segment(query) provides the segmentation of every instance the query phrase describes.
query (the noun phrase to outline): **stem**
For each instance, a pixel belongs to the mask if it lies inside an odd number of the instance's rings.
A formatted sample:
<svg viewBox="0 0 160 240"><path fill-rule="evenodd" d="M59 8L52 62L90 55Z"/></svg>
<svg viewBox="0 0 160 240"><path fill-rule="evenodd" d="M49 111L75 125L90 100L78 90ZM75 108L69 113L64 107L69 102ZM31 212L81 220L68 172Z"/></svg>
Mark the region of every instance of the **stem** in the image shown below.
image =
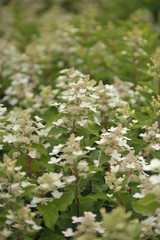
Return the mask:
<svg viewBox="0 0 160 240"><path fill-rule="evenodd" d="M136 71L132 72L132 78L134 85L135 88L136 86L136 72L134 72Z"/></svg>
<svg viewBox="0 0 160 240"><path fill-rule="evenodd" d="M92 182L90 178L89 183L89 190L91 194L92 192L92 188L93 190L92 186ZM85 139L83 139L83 150L85 150L85 145L86 147L85 140ZM87 157L85 157L86 159L87 162Z"/></svg>
<svg viewBox="0 0 160 240"><path fill-rule="evenodd" d="M31 157L28 155L29 153L29 149L27 148L27 156L28 160L29 172L29 177L32 178L32 168L31 163L32 165L31 161ZM24 130L24 137L26 137L25 125L23 126Z"/></svg>
<svg viewBox="0 0 160 240"><path fill-rule="evenodd" d="M75 117L73 120L73 124L72 128L71 133L75 133Z"/></svg>
<svg viewBox="0 0 160 240"><path fill-rule="evenodd" d="M106 128L106 116L104 112L103 121L103 126L105 130Z"/></svg>
<svg viewBox="0 0 160 240"><path fill-rule="evenodd" d="M12 183L10 181L9 186L9 194L12 195ZM11 204L10 202L9 207L12 211L12 203Z"/></svg>
<svg viewBox="0 0 160 240"><path fill-rule="evenodd" d="M76 209L77 217L79 217L79 206L78 191L78 178L77 173L76 160L74 160L74 175L76 179L75 184L75 197Z"/></svg>
<svg viewBox="0 0 160 240"><path fill-rule="evenodd" d="M119 203L122 208L124 209L124 205L120 194L119 193L120 202L121 203Z"/></svg>
<svg viewBox="0 0 160 240"><path fill-rule="evenodd" d="M31 158L28 154L29 154L29 150L27 149L27 155L28 159L29 173L29 177L32 178L32 169L31 162Z"/></svg>

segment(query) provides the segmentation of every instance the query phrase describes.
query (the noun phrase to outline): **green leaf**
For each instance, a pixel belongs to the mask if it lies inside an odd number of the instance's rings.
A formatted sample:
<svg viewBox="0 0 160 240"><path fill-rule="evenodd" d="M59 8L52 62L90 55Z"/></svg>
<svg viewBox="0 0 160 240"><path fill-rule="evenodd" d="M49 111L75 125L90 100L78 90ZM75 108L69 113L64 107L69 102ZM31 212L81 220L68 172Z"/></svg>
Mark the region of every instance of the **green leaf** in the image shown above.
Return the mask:
<svg viewBox="0 0 160 240"><path fill-rule="evenodd" d="M63 193L63 194L60 199L56 199L55 198L54 203L58 210L65 211L69 205L71 205L73 201L74 197L74 193L72 192L67 192Z"/></svg>
<svg viewBox="0 0 160 240"><path fill-rule="evenodd" d="M32 147L39 151L41 153L45 155L46 156L48 156L48 153L46 148L41 144L33 144Z"/></svg>
<svg viewBox="0 0 160 240"><path fill-rule="evenodd" d="M53 229L58 217L58 212L57 208L52 201L51 203L50 203L46 206L40 206L39 209L40 212L43 216L45 224L49 229L53 230Z"/></svg>
<svg viewBox="0 0 160 240"><path fill-rule="evenodd" d="M58 235L54 233L48 229L46 230L45 230L40 239L41 240L64 240L66 239L62 236Z"/></svg>
<svg viewBox="0 0 160 240"><path fill-rule="evenodd" d="M66 128L60 127L56 127L58 128L54 127L49 131L48 136L60 133L66 133L67 132Z"/></svg>
<svg viewBox="0 0 160 240"><path fill-rule="evenodd" d="M147 86L150 90L151 88L154 94L155 92L156 96L158 94L158 90L157 86L152 83L144 82L139 82L139 83L142 87Z"/></svg>
<svg viewBox="0 0 160 240"><path fill-rule="evenodd" d="M138 213L145 214L154 214L157 208L160 207L160 203L157 202L156 197L155 195L150 193L151 194L147 194L144 198L139 200L135 202L130 203L132 204L132 206L133 210Z"/></svg>
<svg viewBox="0 0 160 240"><path fill-rule="evenodd" d="M79 198L80 208L80 212L82 215L84 211L92 211L94 208L94 200L89 196L84 196L86 197L81 197Z"/></svg>
<svg viewBox="0 0 160 240"><path fill-rule="evenodd" d="M66 213L70 216L68 217L63 215L63 214L58 218L57 223L58 228L62 231L62 230L72 227L71 220L72 216L69 215L71 214ZM77 214L75 213L75 211L73 215Z"/></svg>

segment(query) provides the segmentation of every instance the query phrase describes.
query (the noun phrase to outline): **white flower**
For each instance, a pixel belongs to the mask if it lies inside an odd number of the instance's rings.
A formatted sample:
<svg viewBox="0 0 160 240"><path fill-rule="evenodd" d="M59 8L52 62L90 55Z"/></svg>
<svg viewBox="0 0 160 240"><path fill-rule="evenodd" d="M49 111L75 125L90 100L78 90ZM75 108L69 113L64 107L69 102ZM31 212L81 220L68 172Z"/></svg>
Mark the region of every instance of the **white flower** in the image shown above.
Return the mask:
<svg viewBox="0 0 160 240"><path fill-rule="evenodd" d="M150 163L150 165L148 165L144 166L144 170L149 171L160 171L160 160L158 159L152 159Z"/></svg>
<svg viewBox="0 0 160 240"><path fill-rule="evenodd" d="M138 122L138 120L133 119L132 121L134 124Z"/></svg>
<svg viewBox="0 0 160 240"><path fill-rule="evenodd" d="M156 136L155 134L156 138L160 138L160 134L156 134Z"/></svg>
<svg viewBox="0 0 160 240"><path fill-rule="evenodd" d="M84 148L89 151L95 150L97 148L92 147L94 148L87 146Z"/></svg>
<svg viewBox="0 0 160 240"><path fill-rule="evenodd" d="M92 107L90 102L81 102L80 107L85 108L85 107L88 108Z"/></svg>
<svg viewBox="0 0 160 240"><path fill-rule="evenodd" d="M99 96L98 96L94 94L89 94L91 97L95 99L99 99Z"/></svg>
<svg viewBox="0 0 160 240"><path fill-rule="evenodd" d="M65 177L66 182L70 183L76 180L76 177L74 176L67 176L69 177Z"/></svg>
<svg viewBox="0 0 160 240"><path fill-rule="evenodd" d="M37 116L33 117L35 118L37 122L44 120L43 119Z"/></svg>
<svg viewBox="0 0 160 240"><path fill-rule="evenodd" d="M17 141L17 137L15 135L9 134L4 136L3 137L3 142L5 142L12 143Z"/></svg>
<svg viewBox="0 0 160 240"><path fill-rule="evenodd" d="M138 136L143 137L144 137L148 134L145 133L142 133Z"/></svg>
<svg viewBox="0 0 160 240"><path fill-rule="evenodd" d="M73 153L75 156L79 156L83 155L83 151L81 150L77 151L73 151Z"/></svg>
<svg viewBox="0 0 160 240"><path fill-rule="evenodd" d="M160 174L158 175L154 175L149 178L150 181L153 185L158 184L160 183Z"/></svg>
<svg viewBox="0 0 160 240"><path fill-rule="evenodd" d="M99 165L99 160L95 160L93 161L96 167L100 166Z"/></svg>
<svg viewBox="0 0 160 240"><path fill-rule="evenodd" d="M122 128L122 129L121 133L124 134L126 134L128 130L127 128ZM129 139L128 138L128 140L129 140Z"/></svg>
<svg viewBox="0 0 160 240"><path fill-rule="evenodd" d="M31 202L31 203L26 206L32 208L38 207L36 206L38 205L36 204L41 203L42 199L40 198L34 197Z"/></svg>
<svg viewBox="0 0 160 240"><path fill-rule="evenodd" d="M48 155L57 155L61 150L64 145L65 144L60 144L54 147L53 148L52 152Z"/></svg>
<svg viewBox="0 0 160 240"><path fill-rule="evenodd" d="M97 227L95 228L98 233L103 234L105 233L105 229L103 229L103 228L99 226L100 227Z"/></svg>
<svg viewBox="0 0 160 240"><path fill-rule="evenodd" d="M2 236L6 238L8 238L12 233L9 229L5 228L1 231ZM2 239L3 239L3 238L2 237Z"/></svg>
<svg viewBox="0 0 160 240"><path fill-rule="evenodd" d="M73 224L77 223L81 223L83 219L83 217L79 217L73 216L72 218L72 222Z"/></svg>
<svg viewBox="0 0 160 240"><path fill-rule="evenodd" d="M122 147L122 146L126 146L127 142L126 139L125 139L121 137L116 137L117 142L118 140L118 145Z"/></svg>
<svg viewBox="0 0 160 240"><path fill-rule="evenodd" d="M77 141L81 141L83 138L83 136L79 136L74 139Z"/></svg>
<svg viewBox="0 0 160 240"><path fill-rule="evenodd" d="M52 122L53 125L60 126L63 122L65 120L61 119L59 119L55 122Z"/></svg>
<svg viewBox="0 0 160 240"><path fill-rule="evenodd" d="M69 227L66 231L62 231L62 233L63 233L65 237L70 237L74 235L74 233L72 229L70 228Z"/></svg>
<svg viewBox="0 0 160 240"><path fill-rule="evenodd" d="M121 50L121 55L126 55L127 53L127 51L123 50L122 52Z"/></svg>
<svg viewBox="0 0 160 240"><path fill-rule="evenodd" d="M156 217L152 216L150 217L149 217L143 220L142 223L143 225L154 226L155 226Z"/></svg>
<svg viewBox="0 0 160 240"><path fill-rule="evenodd" d="M45 127L42 123L38 122L36 123L35 123L38 129L41 129Z"/></svg>
<svg viewBox="0 0 160 240"><path fill-rule="evenodd" d="M132 196L135 198L136 198L140 199L144 197L144 195L139 193L136 193Z"/></svg>
<svg viewBox="0 0 160 240"><path fill-rule="evenodd" d="M101 141L94 141L99 145L100 145L106 142L106 140L102 138L102 139L99 140Z"/></svg>
<svg viewBox="0 0 160 240"><path fill-rule="evenodd" d="M121 166L117 165L115 166L111 166L111 172L118 172L120 167Z"/></svg>
<svg viewBox="0 0 160 240"><path fill-rule="evenodd" d="M54 103L52 103L51 106L55 106L55 107L60 105L60 103L56 102Z"/></svg>
<svg viewBox="0 0 160 240"><path fill-rule="evenodd" d="M59 162L60 160L61 162L61 158L58 158L52 157L48 163L50 164L54 164Z"/></svg>
<svg viewBox="0 0 160 240"><path fill-rule="evenodd" d="M80 107L84 108L88 108L94 112L96 112L96 108L92 107L92 106L90 102L82 102L80 105Z"/></svg>
<svg viewBox="0 0 160 240"><path fill-rule="evenodd" d="M94 214L91 212L86 212L85 210L84 215L85 217L90 218L92 219L96 217L96 214Z"/></svg>
<svg viewBox="0 0 160 240"><path fill-rule="evenodd" d="M129 168L134 169L135 167L135 163L126 163L126 167Z"/></svg>
<svg viewBox="0 0 160 240"><path fill-rule="evenodd" d="M43 228L42 227L35 224L33 226L32 224L32 228L35 230L39 230Z"/></svg>
<svg viewBox="0 0 160 240"><path fill-rule="evenodd" d="M100 126L101 125L98 119L98 117L97 119L94 115L94 120L96 124Z"/></svg>
<svg viewBox="0 0 160 240"><path fill-rule="evenodd" d="M112 196L113 198L113 194L107 194L107 197L111 198Z"/></svg>
<svg viewBox="0 0 160 240"><path fill-rule="evenodd" d="M0 150L2 150L4 145L2 144L0 144Z"/></svg>
<svg viewBox="0 0 160 240"><path fill-rule="evenodd" d="M29 182L22 182L21 185L23 188L33 185Z"/></svg>
<svg viewBox="0 0 160 240"><path fill-rule="evenodd" d="M33 204L38 203L39 203L43 200L40 198L34 197L32 200L32 202Z"/></svg>
<svg viewBox="0 0 160 240"><path fill-rule="evenodd" d="M56 198L60 198L63 194L63 192L60 192L56 190L53 192L52 191L52 196L54 196Z"/></svg>
<svg viewBox="0 0 160 240"><path fill-rule="evenodd" d="M160 150L160 145L159 144L155 144L151 146L153 147L152 148L156 150Z"/></svg>
<svg viewBox="0 0 160 240"><path fill-rule="evenodd" d="M30 150L28 154L31 158L35 158L36 156L36 150Z"/></svg>
<svg viewBox="0 0 160 240"><path fill-rule="evenodd" d="M59 112L61 113L65 113L66 111L65 112L66 105L67 104L63 103L59 106Z"/></svg>
<svg viewBox="0 0 160 240"><path fill-rule="evenodd" d="M13 127L14 132L15 131L19 129L20 127L20 125L19 124L15 124Z"/></svg>
<svg viewBox="0 0 160 240"><path fill-rule="evenodd" d="M78 169L81 173L82 171L87 172L89 170L88 165L89 164L85 161L80 161L78 164Z"/></svg>
<svg viewBox="0 0 160 240"><path fill-rule="evenodd" d="M55 173L49 172L51 173L46 173L42 175L42 176L38 178L38 182L40 185L40 189L44 189L46 191L52 191L52 192L58 189L59 188L63 188L65 186L64 182L61 181L61 177L63 176L63 173Z"/></svg>
<svg viewBox="0 0 160 240"><path fill-rule="evenodd" d="M113 127L113 126L109 129L107 130L110 132L114 132L117 128L118 127Z"/></svg>
<svg viewBox="0 0 160 240"><path fill-rule="evenodd" d="M78 124L82 127L86 125L88 122L89 121L85 119L81 121L77 121L77 125Z"/></svg>
<svg viewBox="0 0 160 240"><path fill-rule="evenodd" d="M116 160L120 161L121 159L121 154L116 151L118 150L114 150L111 156L111 160Z"/></svg>

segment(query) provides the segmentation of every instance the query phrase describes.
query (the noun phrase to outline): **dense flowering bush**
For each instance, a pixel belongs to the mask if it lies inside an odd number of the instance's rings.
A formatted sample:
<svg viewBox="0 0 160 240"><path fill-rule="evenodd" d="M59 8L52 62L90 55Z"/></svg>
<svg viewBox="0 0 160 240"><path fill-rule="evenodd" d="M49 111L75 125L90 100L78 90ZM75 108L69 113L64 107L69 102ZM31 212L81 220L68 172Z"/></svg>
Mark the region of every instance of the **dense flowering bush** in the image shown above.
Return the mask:
<svg viewBox="0 0 160 240"><path fill-rule="evenodd" d="M2 0L0 4L0 152L0 240L62 240L66 239L83 240L160 240L160 80L159 13L160 4L158 0L135 0L132 4L127 0L125 6L123 0L76 1L66 0L47 1L41 0L6 1Z"/></svg>

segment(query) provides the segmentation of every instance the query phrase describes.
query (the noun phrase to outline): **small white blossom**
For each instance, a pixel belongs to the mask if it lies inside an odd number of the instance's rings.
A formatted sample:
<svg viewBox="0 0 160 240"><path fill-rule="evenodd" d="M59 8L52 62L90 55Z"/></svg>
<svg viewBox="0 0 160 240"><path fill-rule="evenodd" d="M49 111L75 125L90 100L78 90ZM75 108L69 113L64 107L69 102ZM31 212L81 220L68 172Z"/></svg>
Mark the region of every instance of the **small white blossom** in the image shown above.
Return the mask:
<svg viewBox="0 0 160 240"><path fill-rule="evenodd" d="M8 135L4 135L3 138L3 142L5 142L12 143L17 141L17 137L15 135L9 134Z"/></svg>
<svg viewBox="0 0 160 240"><path fill-rule="evenodd" d="M92 151L96 149L97 148L86 146L85 149L89 151Z"/></svg>
<svg viewBox="0 0 160 240"><path fill-rule="evenodd" d="M28 154L31 158L36 158L36 150L30 150Z"/></svg>
<svg viewBox="0 0 160 240"><path fill-rule="evenodd" d="M74 233L72 229L70 228L69 227L66 231L62 231L62 233L63 233L65 237L70 237L74 236Z"/></svg>

